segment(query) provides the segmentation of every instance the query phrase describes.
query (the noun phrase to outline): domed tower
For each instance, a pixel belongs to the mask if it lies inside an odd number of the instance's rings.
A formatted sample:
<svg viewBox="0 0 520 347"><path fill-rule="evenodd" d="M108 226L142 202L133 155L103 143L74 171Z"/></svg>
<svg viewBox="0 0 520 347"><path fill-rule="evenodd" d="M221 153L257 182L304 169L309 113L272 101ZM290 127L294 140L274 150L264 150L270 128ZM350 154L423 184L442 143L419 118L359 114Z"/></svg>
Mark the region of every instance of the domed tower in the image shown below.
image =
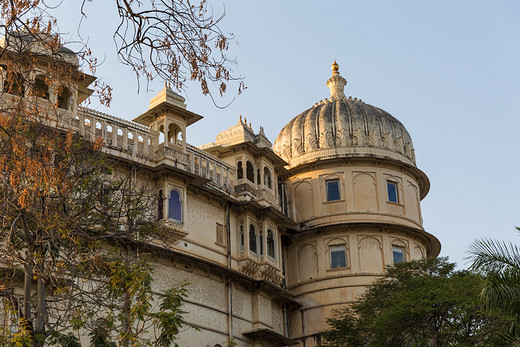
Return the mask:
<svg viewBox="0 0 520 347"><path fill-rule="evenodd" d="M403 125L386 111L365 103L359 99L345 96L344 89L347 82L340 74L338 65L334 60L332 76L327 82L331 96L293 118L281 131L274 144L274 151L288 163L291 176L287 182L289 213L299 226L287 245L287 286L303 306L291 316L291 337L301 341L302 345L311 346L316 344L319 333L327 329L325 318L333 315L332 311L352 301L383 273L386 266L399 262L438 256L441 243L423 229L420 202L428 193L429 181L426 175L417 168L411 137Z"/></svg>

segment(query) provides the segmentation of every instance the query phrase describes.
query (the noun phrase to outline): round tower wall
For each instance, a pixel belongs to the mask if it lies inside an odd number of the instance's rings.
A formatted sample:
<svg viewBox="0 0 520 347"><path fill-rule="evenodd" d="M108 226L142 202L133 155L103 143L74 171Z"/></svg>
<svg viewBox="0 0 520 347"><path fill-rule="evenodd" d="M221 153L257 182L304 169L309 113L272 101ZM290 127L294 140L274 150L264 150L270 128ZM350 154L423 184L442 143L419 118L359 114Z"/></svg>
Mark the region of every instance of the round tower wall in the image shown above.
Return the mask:
<svg viewBox="0 0 520 347"><path fill-rule="evenodd" d="M365 291L368 286L382 276L386 267L400 261L418 260L426 256L429 242L424 236L405 227L379 224L352 223L347 225L338 225L308 230L293 238L292 243L288 246L286 255L287 263L295 264L287 269L286 277L288 288L304 307L291 315L290 335L298 339L306 339L319 332L329 328L322 317L334 317L334 310L343 307L354 300Z"/></svg>
<svg viewBox="0 0 520 347"><path fill-rule="evenodd" d="M368 162L364 161L352 162L346 165L344 161L338 163L322 164L318 167L303 171L292 176L287 183L291 216L304 228L345 223L371 222L384 223L408 226L413 228L422 229L422 220L420 204L420 188L419 179L413 172L402 166L380 161Z"/></svg>

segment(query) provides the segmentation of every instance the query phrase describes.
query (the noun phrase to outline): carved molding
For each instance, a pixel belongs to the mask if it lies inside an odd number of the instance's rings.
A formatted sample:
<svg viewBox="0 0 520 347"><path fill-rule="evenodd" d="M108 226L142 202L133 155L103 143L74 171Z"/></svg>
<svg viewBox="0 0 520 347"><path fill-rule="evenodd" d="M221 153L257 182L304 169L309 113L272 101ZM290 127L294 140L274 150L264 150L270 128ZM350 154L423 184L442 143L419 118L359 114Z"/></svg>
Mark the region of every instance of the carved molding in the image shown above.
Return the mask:
<svg viewBox="0 0 520 347"><path fill-rule="evenodd" d="M353 171L352 174L353 183L355 186L356 182L356 178L359 176L364 175L371 177L373 181L373 184L376 185L376 174L375 172L363 171Z"/></svg>
<svg viewBox="0 0 520 347"><path fill-rule="evenodd" d="M343 215L367 214L372 215L377 215L394 217L406 220L418 226L422 230L424 230L423 226L413 219L403 216L403 215L384 212L368 211L347 211L341 212L336 213L326 214L310 218L306 220L300 221L300 223L308 223L314 220L322 219L327 217L331 217Z"/></svg>
<svg viewBox="0 0 520 347"><path fill-rule="evenodd" d="M369 235L359 235L360 237L358 240L358 249L362 249L360 248L364 245L361 244L363 241L371 239L377 242L377 244L380 250L382 250L382 242L380 238L381 237Z"/></svg>

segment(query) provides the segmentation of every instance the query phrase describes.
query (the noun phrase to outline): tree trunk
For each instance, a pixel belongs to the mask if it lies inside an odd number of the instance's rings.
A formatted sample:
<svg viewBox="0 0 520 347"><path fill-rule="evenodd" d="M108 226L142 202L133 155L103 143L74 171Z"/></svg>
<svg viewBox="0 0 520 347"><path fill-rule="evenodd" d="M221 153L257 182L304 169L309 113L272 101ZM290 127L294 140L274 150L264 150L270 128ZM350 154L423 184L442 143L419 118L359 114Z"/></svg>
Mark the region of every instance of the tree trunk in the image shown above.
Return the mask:
<svg viewBox="0 0 520 347"><path fill-rule="evenodd" d="M35 329L35 333L43 336L45 332L46 303L45 298L45 291L44 270L44 266L43 259L39 259L37 265L38 269L37 286L37 311ZM44 345L40 340L36 340L35 346L39 347Z"/></svg>
<svg viewBox="0 0 520 347"><path fill-rule="evenodd" d="M130 343L131 330L130 321L130 299L129 294L127 291L124 295L124 299L123 308L124 314L123 333L123 337L122 346L125 347L129 347Z"/></svg>
<svg viewBox="0 0 520 347"><path fill-rule="evenodd" d="M32 260L29 252L27 252L25 269L24 282L24 294L23 298L24 312L24 318L26 323L26 329L30 327L32 319L31 314L31 298L32 276Z"/></svg>

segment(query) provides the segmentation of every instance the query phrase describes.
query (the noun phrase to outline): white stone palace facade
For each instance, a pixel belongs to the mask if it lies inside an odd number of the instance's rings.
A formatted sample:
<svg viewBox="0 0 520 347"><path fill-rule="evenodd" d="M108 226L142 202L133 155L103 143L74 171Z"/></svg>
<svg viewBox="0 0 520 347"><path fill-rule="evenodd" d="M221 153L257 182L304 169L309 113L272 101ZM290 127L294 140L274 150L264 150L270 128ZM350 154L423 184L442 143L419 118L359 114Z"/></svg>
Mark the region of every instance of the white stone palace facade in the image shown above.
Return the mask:
<svg viewBox="0 0 520 347"><path fill-rule="evenodd" d="M118 160L139 165L138 178L149 183L160 197L156 215L160 224L172 234L171 245L157 246L154 255L154 289L158 292L184 280L190 282L189 295L184 304L186 322L197 329L187 329L180 334L179 346L223 346L231 339L239 346L314 346L320 343L319 333L327 329L326 320L334 310L352 301L373 281L383 274L385 267L398 262L438 256L441 243L423 229L420 202L429 192L429 179L416 165L411 137L402 124L385 111L344 94L345 81L334 62L328 85L332 95L296 116L281 130L273 146L261 128L258 134L242 120L217 135L214 142L200 147L189 146L189 126L196 122L204 122L203 117L188 110L185 100L167 86L152 99L148 109L131 122L89 109L78 105L87 97L90 78L75 91L67 91L67 100L61 100L49 90L49 99L60 107L59 127L80 133L86 139L103 138L105 152Z"/></svg>

